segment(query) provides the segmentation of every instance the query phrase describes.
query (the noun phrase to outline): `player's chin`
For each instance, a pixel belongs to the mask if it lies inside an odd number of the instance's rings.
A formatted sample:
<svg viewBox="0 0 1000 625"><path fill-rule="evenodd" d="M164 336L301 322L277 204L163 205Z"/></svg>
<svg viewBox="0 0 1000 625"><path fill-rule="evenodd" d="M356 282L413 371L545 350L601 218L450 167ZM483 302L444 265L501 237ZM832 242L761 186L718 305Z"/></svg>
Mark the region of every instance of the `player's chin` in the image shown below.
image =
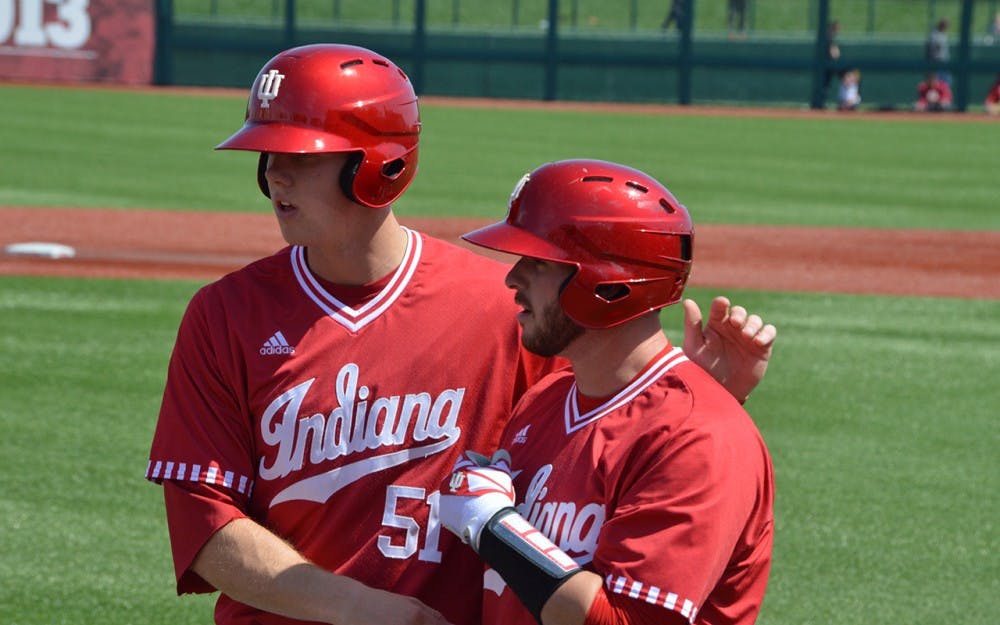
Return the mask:
<svg viewBox="0 0 1000 625"><path fill-rule="evenodd" d="M302 228L286 221L279 220L279 225L281 232L283 238L288 245L309 246L309 238Z"/></svg>

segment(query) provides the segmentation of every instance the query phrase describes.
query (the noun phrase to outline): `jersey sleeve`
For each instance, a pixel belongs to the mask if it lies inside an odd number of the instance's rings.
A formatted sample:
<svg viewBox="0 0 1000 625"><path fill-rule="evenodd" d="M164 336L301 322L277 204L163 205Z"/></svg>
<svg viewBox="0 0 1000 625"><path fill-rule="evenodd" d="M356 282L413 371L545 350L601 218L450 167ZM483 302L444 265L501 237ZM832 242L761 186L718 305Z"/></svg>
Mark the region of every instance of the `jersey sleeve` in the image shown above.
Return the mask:
<svg viewBox="0 0 1000 625"><path fill-rule="evenodd" d="M213 533L238 515L247 515L248 503L253 484L253 438L244 404L238 399L240 386L234 375L226 373L226 327L217 319L210 319L206 289L201 289L192 300L183 317L169 365L164 393L145 477L155 483L170 482L180 489L166 493L169 527L179 583L198 550ZM186 500L177 496L181 492L196 492L200 500ZM207 505L213 503L218 508L213 513Z"/></svg>
<svg viewBox="0 0 1000 625"><path fill-rule="evenodd" d="M167 521L175 572L177 594L215 592L215 588L190 569L195 558L214 533L233 520L246 517L241 509L217 490L206 484L195 482L178 482L169 479L163 483Z"/></svg>
<svg viewBox="0 0 1000 625"><path fill-rule="evenodd" d="M610 499L616 503L600 534L593 566L605 577L606 591L671 610L693 622L715 585L724 576L735 551L739 551L758 488L756 481L761 472L743 462L741 450L717 432L705 431L670 437L652 435L634 448L649 450L638 457L630 457L615 482L621 487Z"/></svg>

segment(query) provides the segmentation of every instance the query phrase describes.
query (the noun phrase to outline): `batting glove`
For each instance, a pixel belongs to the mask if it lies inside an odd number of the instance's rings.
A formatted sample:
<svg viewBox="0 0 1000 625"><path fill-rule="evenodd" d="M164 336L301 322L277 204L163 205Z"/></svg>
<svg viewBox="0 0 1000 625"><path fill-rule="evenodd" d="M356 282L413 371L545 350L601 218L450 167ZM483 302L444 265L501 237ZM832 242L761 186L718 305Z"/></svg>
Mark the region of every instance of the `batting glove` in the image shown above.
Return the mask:
<svg viewBox="0 0 1000 625"><path fill-rule="evenodd" d="M472 451L465 452L456 463L450 476L441 484L439 516L440 523L478 553L481 532L486 523L498 512L506 508L513 508L515 497L510 470L509 457L505 450L499 450L491 459Z"/></svg>

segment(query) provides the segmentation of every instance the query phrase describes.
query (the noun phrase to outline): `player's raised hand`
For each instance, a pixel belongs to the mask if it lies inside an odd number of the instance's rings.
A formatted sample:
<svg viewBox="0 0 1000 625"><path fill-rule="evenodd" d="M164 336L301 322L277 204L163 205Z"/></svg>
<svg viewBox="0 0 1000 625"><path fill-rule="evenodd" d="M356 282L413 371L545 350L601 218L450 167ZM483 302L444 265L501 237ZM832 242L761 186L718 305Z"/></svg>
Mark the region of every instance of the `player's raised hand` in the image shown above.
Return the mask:
<svg viewBox="0 0 1000 625"><path fill-rule="evenodd" d="M515 495L510 474L509 456L502 450L490 458L468 451L457 461L452 473L442 483L440 490L439 520L441 524L478 552L479 546L479 537L483 527L496 513L505 508L514 506Z"/></svg>
<svg viewBox="0 0 1000 625"><path fill-rule="evenodd" d="M740 402L744 402L765 375L776 337L776 328L771 324L765 324L757 314L749 314L743 307L730 305L730 301L725 297L719 296L712 301L707 324L703 327L701 310L693 300L685 299L683 303L685 314L685 332L683 350L688 357L711 374Z"/></svg>

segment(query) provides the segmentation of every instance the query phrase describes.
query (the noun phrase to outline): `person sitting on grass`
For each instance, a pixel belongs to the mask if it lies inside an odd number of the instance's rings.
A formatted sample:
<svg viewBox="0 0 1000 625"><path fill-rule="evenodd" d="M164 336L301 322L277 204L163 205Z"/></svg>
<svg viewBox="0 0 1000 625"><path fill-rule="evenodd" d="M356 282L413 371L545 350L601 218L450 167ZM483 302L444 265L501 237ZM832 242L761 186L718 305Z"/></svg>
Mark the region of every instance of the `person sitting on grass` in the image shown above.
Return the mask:
<svg viewBox="0 0 1000 625"><path fill-rule="evenodd" d="M914 109L919 112L942 112L951 110L953 102L952 92L948 84L933 72L929 72L924 80L919 83L917 89L918 98Z"/></svg>

